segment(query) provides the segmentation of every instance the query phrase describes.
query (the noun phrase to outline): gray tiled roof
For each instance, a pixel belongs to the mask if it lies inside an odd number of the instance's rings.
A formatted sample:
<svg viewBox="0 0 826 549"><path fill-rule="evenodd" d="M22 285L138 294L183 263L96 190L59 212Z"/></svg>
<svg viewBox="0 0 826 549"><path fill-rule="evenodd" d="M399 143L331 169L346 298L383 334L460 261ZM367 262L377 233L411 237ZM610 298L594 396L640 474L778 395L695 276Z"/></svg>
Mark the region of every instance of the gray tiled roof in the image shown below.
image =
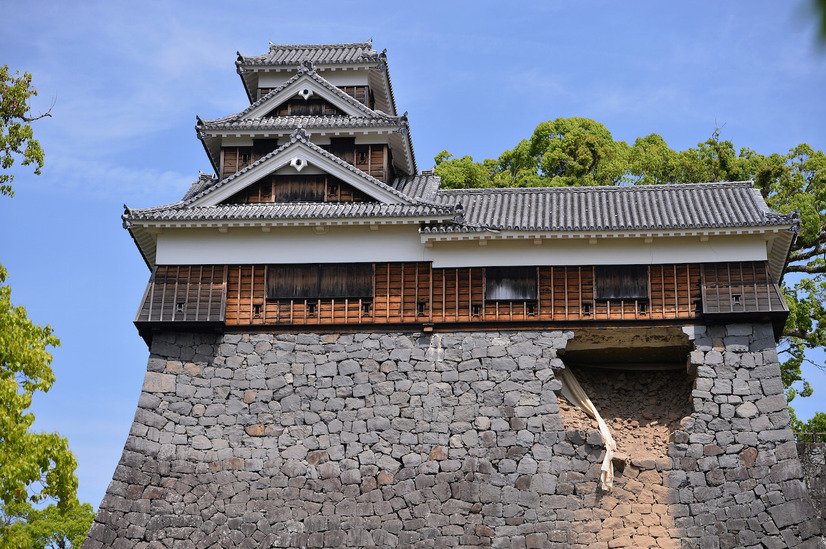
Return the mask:
<svg viewBox="0 0 826 549"><path fill-rule="evenodd" d="M279 94L288 87L305 75L363 114L368 117L375 117L390 116L372 110L362 103L335 86L325 79L317 74L314 70L308 71L302 69L282 84L263 96L241 112L210 121L215 122L230 120L236 120L245 119L248 113L260 106Z"/></svg>
<svg viewBox="0 0 826 549"><path fill-rule="evenodd" d="M400 116L395 117L379 115L369 117L341 116L286 116L245 119L237 115L230 116L214 120L204 120L199 122L197 129L206 131L229 130L291 130L301 127L306 129L351 128L390 127L408 127L407 118Z"/></svg>
<svg viewBox="0 0 826 549"><path fill-rule="evenodd" d="M380 88L385 91L381 94L377 93L376 100L383 110L391 115L397 113L395 99L387 64L386 51L378 52L372 49L372 41L356 43L288 45L270 44L270 49L266 54L255 56L243 56L239 53L236 62L237 69L247 90L248 95L252 102L258 79L252 66L293 66L298 68L306 63L312 65L364 64L370 66L370 86L376 93Z"/></svg>
<svg viewBox="0 0 826 549"><path fill-rule="evenodd" d="M291 140L243 169L221 180L214 179L212 183L207 182L200 186L200 190L196 194L192 194L192 187L187 193L183 203L188 204L216 190L225 186L236 179L266 162L296 142L301 141L311 149L361 178L366 180L371 184L406 201L415 200L398 190L382 182L318 146L310 141L303 128L298 128L291 136Z"/></svg>
<svg viewBox="0 0 826 549"><path fill-rule="evenodd" d="M409 157L409 163L402 171L416 171L415 152L409 135L410 131L406 113L401 116L395 116L371 109L344 92L316 73L314 67L300 66L296 74L242 111L225 117L209 120L203 120L198 117L196 126L200 139L204 138L202 131L230 130L279 129L291 129L302 127L311 129L332 128L351 128L390 127L402 128L407 132L403 139L395 141L407 150L405 158ZM364 117L354 116L312 116L302 117L294 116L280 117L248 118L249 113L282 92L286 88L305 75L354 108L358 112L362 113ZM217 165L216 152L210 149L215 145L208 145L205 140L204 145L211 159L213 166Z"/></svg>
<svg viewBox="0 0 826 549"><path fill-rule="evenodd" d="M183 197L182 202L198 194L208 187L216 183L217 181L217 177L211 174L205 174L200 172L198 180L193 183Z"/></svg>
<svg viewBox="0 0 826 549"><path fill-rule="evenodd" d="M255 56L239 56L237 63L239 66L252 65L295 65L305 60L309 60L316 64L340 64L378 61L381 54L372 48L372 41L366 42L330 44L300 44L284 45L270 44L270 49L266 54Z"/></svg>
<svg viewBox="0 0 826 549"><path fill-rule="evenodd" d="M186 207L180 202L169 206L145 209L127 210L123 220L132 221L210 221L233 220L288 220L366 218L376 219L398 217L415 217L450 216L455 214L454 207L420 203L409 205L368 202L290 203L237 204L202 207Z"/></svg>
<svg viewBox="0 0 826 549"><path fill-rule="evenodd" d="M432 171L426 171L419 175L395 178L391 186L408 196L417 199L432 202L440 185L440 178L434 175Z"/></svg>
<svg viewBox="0 0 826 549"><path fill-rule="evenodd" d="M464 223L459 225L425 228L424 232L474 232L482 230L535 231L615 231L697 229L786 225L795 223L795 214L782 215L770 212L758 190L753 188L752 182L717 183L606 187L576 187L439 190L434 201L440 204L462 204L464 212Z"/></svg>

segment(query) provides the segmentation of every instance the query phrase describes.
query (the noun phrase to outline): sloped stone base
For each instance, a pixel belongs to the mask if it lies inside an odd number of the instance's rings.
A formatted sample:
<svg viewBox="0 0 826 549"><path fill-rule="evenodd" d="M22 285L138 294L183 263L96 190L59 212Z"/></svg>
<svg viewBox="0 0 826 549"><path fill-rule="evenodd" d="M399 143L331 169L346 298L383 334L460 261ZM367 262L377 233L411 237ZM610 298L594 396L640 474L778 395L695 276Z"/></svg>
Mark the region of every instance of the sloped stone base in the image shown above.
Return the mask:
<svg viewBox="0 0 826 549"><path fill-rule="evenodd" d="M663 460L628 459L611 493L600 492L597 482L603 449L597 432L566 430L556 393L561 385L552 372L565 366L559 356L575 332L308 334L161 334L154 338L143 390L125 450L84 547L680 547L819 547L822 541L791 437L770 325L687 328L695 347L689 359L694 379L689 416L674 429Z"/></svg>

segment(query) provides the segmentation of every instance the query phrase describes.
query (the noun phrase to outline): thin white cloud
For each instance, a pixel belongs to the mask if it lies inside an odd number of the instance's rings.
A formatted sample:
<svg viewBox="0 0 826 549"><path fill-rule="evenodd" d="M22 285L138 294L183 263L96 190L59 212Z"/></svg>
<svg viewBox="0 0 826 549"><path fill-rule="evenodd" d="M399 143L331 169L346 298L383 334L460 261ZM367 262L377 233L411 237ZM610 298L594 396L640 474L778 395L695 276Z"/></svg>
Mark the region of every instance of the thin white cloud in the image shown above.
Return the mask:
<svg viewBox="0 0 826 549"><path fill-rule="evenodd" d="M196 177L171 171L166 171L150 168L135 168L92 159L73 157L50 157L48 166L44 171L44 178L48 183L48 190L73 193L101 199L113 198L125 201L136 207L148 206L177 201L186 191ZM53 178L52 173L61 175Z"/></svg>

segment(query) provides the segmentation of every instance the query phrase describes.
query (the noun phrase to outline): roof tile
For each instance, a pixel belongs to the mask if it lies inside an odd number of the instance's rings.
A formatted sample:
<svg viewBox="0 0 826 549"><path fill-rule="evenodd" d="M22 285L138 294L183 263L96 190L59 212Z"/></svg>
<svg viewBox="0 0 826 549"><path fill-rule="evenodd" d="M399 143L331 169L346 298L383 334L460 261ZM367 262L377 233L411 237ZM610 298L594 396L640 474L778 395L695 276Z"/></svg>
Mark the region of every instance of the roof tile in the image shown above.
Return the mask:
<svg viewBox="0 0 826 549"><path fill-rule="evenodd" d="M537 231L618 231L696 229L785 225L794 224L796 217L792 214L772 214L759 193L754 191L752 182L745 182L605 187L545 187L454 190L439 190L432 200L438 204L463 204L464 224L424 228L424 232L471 232L480 230Z"/></svg>
<svg viewBox="0 0 826 549"><path fill-rule="evenodd" d="M368 218L449 216L455 214L452 207L420 203L411 205L370 202L330 203L272 203L250 204L231 204L203 207L182 207L180 202L164 208L152 208L140 210L128 210L124 218L129 221L203 221L226 220L292 220L315 219Z"/></svg>
<svg viewBox="0 0 826 549"><path fill-rule="evenodd" d="M209 131L232 130L291 130L300 127L307 129L350 128L393 127L408 127L407 120L403 117L394 117L379 115L371 117L339 116L287 116L254 118L226 117L214 120L206 120L199 122L198 130Z"/></svg>
<svg viewBox="0 0 826 549"><path fill-rule="evenodd" d="M377 62L381 54L372 48L372 41L367 42L330 44L299 44L281 45L271 44L268 52L262 55L254 56L239 56L237 63L239 66L260 65L294 65L303 61L308 60L316 64L338 64L368 62Z"/></svg>

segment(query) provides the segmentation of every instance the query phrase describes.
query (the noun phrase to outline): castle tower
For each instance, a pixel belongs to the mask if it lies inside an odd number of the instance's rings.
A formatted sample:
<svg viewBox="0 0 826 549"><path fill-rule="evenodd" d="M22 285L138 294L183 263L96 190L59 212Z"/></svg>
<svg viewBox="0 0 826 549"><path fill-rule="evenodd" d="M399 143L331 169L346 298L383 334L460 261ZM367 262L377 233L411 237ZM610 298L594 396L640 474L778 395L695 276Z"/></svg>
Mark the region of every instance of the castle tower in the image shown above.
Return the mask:
<svg viewBox="0 0 826 549"><path fill-rule="evenodd" d="M750 182L621 187L444 190L432 172L417 170L407 117L397 112L386 57L369 44L271 45L268 53L235 61L250 104L242 112L215 120L198 119L196 130L216 175L202 174L178 203L146 209L126 209L123 220L151 272L134 324L151 349L144 386L124 452L84 547L681 547L818 547L822 543L790 429L775 343L789 312L778 286L798 224L797 216L772 213Z"/></svg>

